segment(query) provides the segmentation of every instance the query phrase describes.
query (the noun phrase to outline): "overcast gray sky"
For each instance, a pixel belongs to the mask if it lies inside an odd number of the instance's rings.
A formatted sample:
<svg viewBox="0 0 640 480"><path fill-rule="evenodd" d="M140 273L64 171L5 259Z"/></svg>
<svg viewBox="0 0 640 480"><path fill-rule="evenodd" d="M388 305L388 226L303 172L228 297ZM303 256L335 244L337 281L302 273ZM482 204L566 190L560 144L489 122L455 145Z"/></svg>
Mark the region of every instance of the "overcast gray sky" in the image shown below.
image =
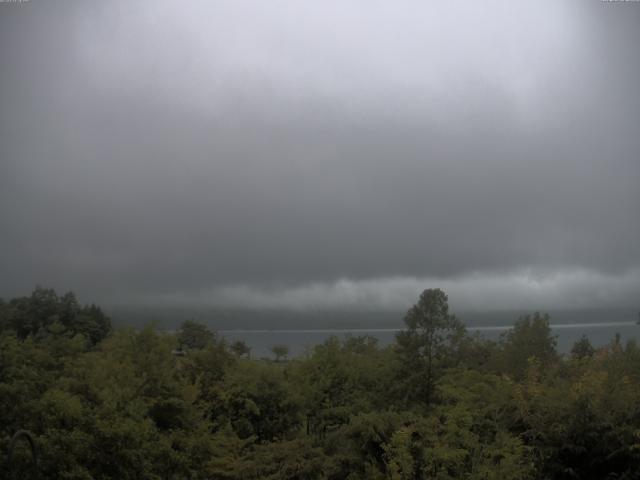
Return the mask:
<svg viewBox="0 0 640 480"><path fill-rule="evenodd" d="M301 308L396 307L412 303L423 288L441 286L449 292L453 304L469 308L516 308L632 306L640 304L640 2L562 1L257 1L32 1L0 5L0 298L27 293L37 284L78 292L82 300L112 303L195 303L230 306Z"/></svg>

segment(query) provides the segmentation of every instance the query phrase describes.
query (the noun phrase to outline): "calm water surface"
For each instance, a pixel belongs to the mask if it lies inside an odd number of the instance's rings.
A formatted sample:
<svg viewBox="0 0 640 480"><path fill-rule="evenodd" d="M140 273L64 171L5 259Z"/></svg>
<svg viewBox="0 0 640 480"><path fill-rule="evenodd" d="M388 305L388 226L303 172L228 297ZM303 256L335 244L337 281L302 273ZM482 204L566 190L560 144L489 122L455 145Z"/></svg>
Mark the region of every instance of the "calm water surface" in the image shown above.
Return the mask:
<svg viewBox="0 0 640 480"><path fill-rule="evenodd" d="M388 328L380 329L316 329L294 330L223 330L218 332L229 341L244 340L252 349L252 355L257 358L272 356L270 349L273 345L280 344L288 345L292 356L300 355L332 336L343 338L349 335L354 336L361 336L368 335L377 338L381 345L387 345L393 342L398 329ZM618 332L624 344L628 340L640 338L640 325L631 322L552 324L552 331L557 337L559 351L565 353L569 351L574 342L584 335L588 337L594 346L600 346L609 343ZM481 326L479 327L468 327L469 332L479 332L486 338L496 340L505 331L512 326Z"/></svg>

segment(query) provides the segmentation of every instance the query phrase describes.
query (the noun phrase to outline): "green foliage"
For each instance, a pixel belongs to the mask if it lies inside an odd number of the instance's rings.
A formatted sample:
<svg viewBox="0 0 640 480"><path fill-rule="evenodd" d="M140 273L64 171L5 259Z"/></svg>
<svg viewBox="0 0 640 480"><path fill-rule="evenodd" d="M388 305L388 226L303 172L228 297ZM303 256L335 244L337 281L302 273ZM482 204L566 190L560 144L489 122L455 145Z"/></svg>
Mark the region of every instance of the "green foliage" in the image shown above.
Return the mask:
<svg viewBox="0 0 640 480"><path fill-rule="evenodd" d="M106 337L111 330L110 320L97 305L81 306L73 293L69 292L59 297L54 290L36 287L31 296L15 298L6 303L0 304L0 329L5 330L13 330L21 339L31 335L39 337L64 334L68 336L82 335L89 345L94 345Z"/></svg>
<svg viewBox="0 0 640 480"><path fill-rule="evenodd" d="M524 317L496 343L466 334L462 325L448 312L447 297L439 290L426 290L406 316L407 330L398 335L396 344L382 349L373 337L330 338L301 357L282 362L249 359L246 344L227 344L203 325L186 321L178 334L161 333L150 327L109 332L107 319L98 307L80 307L72 293L59 297L51 290L37 289L32 296L0 302L0 451L6 451L11 437L18 428L32 431L40 457L41 478L86 480L127 479L305 480L460 479L472 480L579 479L636 478L640 468L640 349L633 340L623 345L619 338L595 350L585 338L577 342L569 358L557 355L547 316ZM29 478L29 458L23 444L18 448L13 472L0 460L0 478Z"/></svg>
<svg viewBox="0 0 640 480"><path fill-rule="evenodd" d="M640 414L640 383L625 372L640 366L635 352L632 348L627 351L622 349L618 351L602 350L589 362L574 361L563 375L555 375L545 381L536 371L539 365L532 365L525 381L515 388L520 419L518 429L522 438L535 449L539 458L538 464L543 478L571 479L631 478L640 471L640 452L637 447L637 439Z"/></svg>
<svg viewBox="0 0 640 480"><path fill-rule="evenodd" d="M583 335L579 340L575 342L571 350L571 356L576 359L583 359L593 357L595 350L586 336L587 335Z"/></svg>
<svg viewBox="0 0 640 480"><path fill-rule="evenodd" d="M271 350L275 357L275 361L278 362L284 360L286 360L289 354L289 347L286 345L279 344L277 345L272 346Z"/></svg>
<svg viewBox="0 0 640 480"><path fill-rule="evenodd" d="M397 334L397 342L399 353L402 359L402 368L398 379L402 384L406 401L414 401L423 402L428 406L433 399L436 379L442 369L452 365L457 361L457 351L466 334L465 328L453 315L449 314L448 299L447 295L440 289L429 289L422 292L418 302L407 313L404 319L407 329Z"/></svg>
<svg viewBox="0 0 640 480"><path fill-rule="evenodd" d="M441 415L415 419L397 430L385 448L388 465L389 478L396 480L415 479L452 479L466 478L489 479L524 479L531 478L533 474L533 467L528 457L527 449L520 440L503 430L498 430L491 439L483 439L475 432L472 413L463 408L451 408Z"/></svg>
<svg viewBox="0 0 640 480"><path fill-rule="evenodd" d="M250 358L251 353L251 349L243 340L238 340L233 342L230 346L231 351L239 357L247 356L245 357Z"/></svg>
<svg viewBox="0 0 640 480"><path fill-rule="evenodd" d="M280 366L262 362L241 362L230 369L224 379L218 386L211 399L212 415L216 425L231 425L236 435L243 439L254 438L260 441L271 441L287 438L290 433L298 430L301 424L300 409L300 399L285 378L285 372Z"/></svg>
<svg viewBox="0 0 640 480"><path fill-rule="evenodd" d="M191 320L185 320L181 325L177 335L178 342L181 348L192 349L202 349L206 347L215 340L215 335L204 324Z"/></svg>
<svg viewBox="0 0 640 480"><path fill-rule="evenodd" d="M552 335L549 323L549 315L536 312L532 315L527 315L519 319L513 327L501 336L501 345L502 351L500 367L500 371L511 375L515 378L521 379L525 376L530 358L536 358L544 368L557 361L556 338Z"/></svg>
<svg viewBox="0 0 640 480"><path fill-rule="evenodd" d="M247 452L240 462L236 471L236 477L248 480L318 480L327 478L328 466L325 455L322 449L318 447L314 447L308 439L296 439L288 441L269 443L256 446Z"/></svg>
<svg viewBox="0 0 640 480"><path fill-rule="evenodd" d="M348 422L351 415L384 408L389 404L389 388L394 372L395 365L392 349L379 349L376 338L368 337L348 337L342 341L335 337L331 337L322 344L315 347L311 356L304 361L294 362L290 367L290 377L298 386L298 391L302 393L306 418L306 428L309 433L321 435Z"/></svg>

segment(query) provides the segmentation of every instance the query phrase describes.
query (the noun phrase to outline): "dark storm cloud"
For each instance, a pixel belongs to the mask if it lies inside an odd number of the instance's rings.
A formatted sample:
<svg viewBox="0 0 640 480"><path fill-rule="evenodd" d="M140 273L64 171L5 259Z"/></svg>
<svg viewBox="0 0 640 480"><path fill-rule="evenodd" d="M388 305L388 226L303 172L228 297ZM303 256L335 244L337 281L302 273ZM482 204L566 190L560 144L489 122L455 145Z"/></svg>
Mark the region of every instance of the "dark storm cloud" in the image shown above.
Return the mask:
<svg viewBox="0 0 640 480"><path fill-rule="evenodd" d="M577 304L630 303L637 297L640 262L640 115L638 35L640 4L532 2L518 6L504 2L386 3L321 2L302 6L289 2L174 2L48 3L0 4L1 113L0 136L0 296L22 293L38 283L74 290L93 298L209 299L219 303L287 306L399 302L427 281L491 296L524 278L519 296L561 304L556 292L566 292ZM539 276L553 279L540 288Z"/></svg>

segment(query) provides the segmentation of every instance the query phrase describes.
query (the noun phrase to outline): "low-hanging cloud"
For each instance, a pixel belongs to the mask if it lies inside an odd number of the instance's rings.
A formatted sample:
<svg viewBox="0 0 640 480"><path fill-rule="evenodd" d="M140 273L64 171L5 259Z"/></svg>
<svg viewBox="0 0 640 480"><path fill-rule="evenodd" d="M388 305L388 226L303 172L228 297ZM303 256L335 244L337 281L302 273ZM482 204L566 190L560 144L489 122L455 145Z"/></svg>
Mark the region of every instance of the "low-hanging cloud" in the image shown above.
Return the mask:
<svg viewBox="0 0 640 480"><path fill-rule="evenodd" d="M640 119L638 32L639 8L619 2L414 2L320 2L194 1L32 2L0 5L0 103L0 297L25 293L37 283L75 291L87 299L137 302L141 299L187 299L293 308L405 304L431 284L450 289L461 302L499 308L524 301L592 305L632 304L638 299L640 258L640 138L636 132ZM547 272L541 289L522 272Z"/></svg>
<svg viewBox="0 0 640 480"><path fill-rule="evenodd" d="M637 294L637 287L640 283L640 270L636 269L623 275L608 275L592 271L576 270L561 272L534 272L530 270L499 274L473 274L454 279L403 277L380 278L364 280L340 279L334 282L318 282L291 287L259 288L247 285L236 285L210 288L195 292L191 291L160 295L143 296L135 301L143 305L217 307L251 309L336 310L402 310L415 303L420 293L426 288L441 288L449 295L451 305L458 310L489 310L574 309L632 307L636 305L627 302Z"/></svg>

